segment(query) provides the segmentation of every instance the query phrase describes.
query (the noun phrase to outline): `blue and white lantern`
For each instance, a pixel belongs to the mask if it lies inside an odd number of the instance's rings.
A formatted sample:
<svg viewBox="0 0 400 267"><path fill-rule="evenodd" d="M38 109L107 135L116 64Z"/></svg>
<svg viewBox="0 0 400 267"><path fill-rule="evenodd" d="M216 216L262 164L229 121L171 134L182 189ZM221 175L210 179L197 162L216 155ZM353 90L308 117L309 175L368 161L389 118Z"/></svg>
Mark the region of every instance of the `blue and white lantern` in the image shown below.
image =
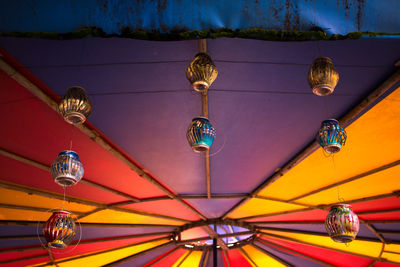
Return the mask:
<svg viewBox="0 0 400 267"><path fill-rule="evenodd" d="M84 170L82 163L80 162L78 154L76 152L69 150L61 151L58 156L51 166L51 173L56 183L62 186L67 187L72 186L79 182L83 176Z"/></svg>
<svg viewBox="0 0 400 267"><path fill-rule="evenodd" d="M346 141L347 136L345 130L340 126L338 121L334 119L329 119L323 121L317 137L317 139L322 148L328 153L335 153L339 152Z"/></svg>
<svg viewBox="0 0 400 267"><path fill-rule="evenodd" d="M192 121L187 130L187 139L194 152L199 152L197 153L208 151L214 140L216 135L216 131L207 118L203 117L195 117Z"/></svg>

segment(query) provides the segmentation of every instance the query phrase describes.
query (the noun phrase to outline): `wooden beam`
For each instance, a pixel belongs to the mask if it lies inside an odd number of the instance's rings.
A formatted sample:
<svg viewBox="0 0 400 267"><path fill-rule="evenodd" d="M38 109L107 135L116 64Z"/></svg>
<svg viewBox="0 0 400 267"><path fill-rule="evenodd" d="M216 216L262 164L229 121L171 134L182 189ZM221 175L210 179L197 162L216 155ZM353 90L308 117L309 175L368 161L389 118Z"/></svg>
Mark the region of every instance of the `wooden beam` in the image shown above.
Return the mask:
<svg viewBox="0 0 400 267"><path fill-rule="evenodd" d="M371 175L391 168L399 165L400 164L400 160L398 160L379 167L360 174L354 176L336 183L317 189L301 195L291 199L288 201L293 201L312 195L332 188L351 182Z"/></svg>
<svg viewBox="0 0 400 267"><path fill-rule="evenodd" d="M218 233L214 230L208 225L205 225L201 227L210 235L211 239L216 238L217 240L218 245L220 246L222 250L227 250L228 248L224 241L220 238L219 237Z"/></svg>
<svg viewBox="0 0 400 267"><path fill-rule="evenodd" d="M223 238L239 236L248 235L252 235L255 233L252 231L245 231L243 232L231 233L220 235L216 235L215 238ZM199 241L210 240L214 238L209 236L208 236L206 237L196 238L192 239L182 240L180 242L176 242L177 245L181 245L195 242Z"/></svg>
<svg viewBox="0 0 400 267"><path fill-rule="evenodd" d="M181 260L177 266L178 267L180 267L184 262L190 255L193 251L191 250L190 249L189 253L187 253L185 257Z"/></svg>
<svg viewBox="0 0 400 267"><path fill-rule="evenodd" d="M376 230L374 226L362 220L361 219L360 222L362 221L373 234L378 237L378 238L384 245L386 242L386 241L382 235Z"/></svg>
<svg viewBox="0 0 400 267"><path fill-rule="evenodd" d="M277 256L271 253L254 243L251 245L263 253L277 261L281 264L289 267L293 266Z"/></svg>
<svg viewBox="0 0 400 267"><path fill-rule="evenodd" d="M206 182L207 198L210 199L211 197L211 184L210 167L210 155L209 151L207 151L204 153L205 165L205 172Z"/></svg>
<svg viewBox="0 0 400 267"><path fill-rule="evenodd" d="M363 211L357 212L357 215L362 215L375 214L384 213L399 212L400 210L400 208L393 208L391 209L374 210Z"/></svg>
<svg viewBox="0 0 400 267"><path fill-rule="evenodd" d="M224 199L239 198L246 197L249 195L246 193L241 193L237 194L214 194L210 195L210 198L213 199ZM209 197L207 195L197 194L189 195L191 194L181 194L177 196L177 198L184 199L205 199Z"/></svg>
<svg viewBox="0 0 400 267"><path fill-rule="evenodd" d="M164 235L163 239L169 237L167 236L172 234L171 232L167 231L163 231L161 232L155 232L140 234L127 235L121 236L117 236L101 238L82 240L75 240L71 242L71 245L80 244L87 244L100 243L109 241L122 240L135 238L153 236ZM26 251L31 250L44 249L42 245L34 245L30 246L25 246L17 247L5 248L0 250L0 254L3 253L15 252ZM36 238L38 238L37 235Z"/></svg>
<svg viewBox="0 0 400 267"><path fill-rule="evenodd" d="M334 265L332 265L326 262L312 257L307 255L291 249L278 244L273 243L261 238L260 237L257 241L266 245L268 245L272 247L275 247L282 250L287 251L291 253L307 259L311 261L315 262L324 266L327 266L334 267Z"/></svg>
<svg viewBox="0 0 400 267"><path fill-rule="evenodd" d="M392 75L387 78L384 82L373 91L364 99L353 108L340 119L340 123L343 127L347 127L352 121L372 104L381 97L384 93L392 88L396 83L400 81L400 70L396 70ZM296 155L288 162L282 167L276 170L274 174L269 177L252 191L251 195L258 195L261 191L284 175L307 157L317 149L320 147L317 141L314 141ZM244 198L230 209L224 214L222 216L223 219L236 209L247 202L250 198Z"/></svg>
<svg viewBox="0 0 400 267"><path fill-rule="evenodd" d="M199 40L198 41L198 51L202 53L207 53L207 43L206 39L201 39Z"/></svg>
<svg viewBox="0 0 400 267"><path fill-rule="evenodd" d="M173 242L169 242L162 244L148 249L134 254L129 256L112 262L107 264L107 266L113 266L121 264L121 263L129 261L137 257L142 256L148 253L163 247L171 244Z"/></svg>
<svg viewBox="0 0 400 267"><path fill-rule="evenodd" d="M42 212L49 212L49 208L45 208L29 206L15 205L10 204L6 204L0 203L0 208L15 209L31 211ZM71 211L71 213L75 215L80 215L85 213L75 211Z"/></svg>
<svg viewBox="0 0 400 267"><path fill-rule="evenodd" d="M226 267L231 267L231 266L228 255L227 256L227 251L226 250L222 250L223 255L225 258L227 265Z"/></svg>
<svg viewBox="0 0 400 267"><path fill-rule="evenodd" d="M287 211L282 211L273 213L265 214L254 215L245 217L237 218L237 220L241 221L253 219L260 218L275 216L279 215L290 214L299 212L303 212L307 211L314 210L314 208L305 208L303 209Z"/></svg>
<svg viewBox="0 0 400 267"><path fill-rule="evenodd" d="M176 229L180 226L175 225L161 224L132 224L112 223L84 223L80 222L81 227L125 227L129 228L146 227L163 227ZM8 220L0 220L0 225L13 225L32 226L36 226L39 224L37 223L42 224L46 223L43 221L28 221Z"/></svg>
<svg viewBox="0 0 400 267"><path fill-rule="evenodd" d="M210 250L206 249L208 250L206 250L202 253L206 253L204 255L203 264L202 262L202 267L206 267L207 265L210 253Z"/></svg>
<svg viewBox="0 0 400 267"><path fill-rule="evenodd" d="M87 121L83 124L74 125L78 128L91 139L111 154L122 162L141 177L162 191L166 193L169 197L173 199L176 197L174 193L149 174L148 171L141 167L112 144L102 137L100 133L92 126ZM57 112L58 105L56 101L41 90L38 86L33 83L21 73L2 58L0 56L0 70L2 70L8 75L29 91L36 96L55 111ZM192 206L183 200L178 200L181 204L199 216L203 220L207 219L204 215Z"/></svg>

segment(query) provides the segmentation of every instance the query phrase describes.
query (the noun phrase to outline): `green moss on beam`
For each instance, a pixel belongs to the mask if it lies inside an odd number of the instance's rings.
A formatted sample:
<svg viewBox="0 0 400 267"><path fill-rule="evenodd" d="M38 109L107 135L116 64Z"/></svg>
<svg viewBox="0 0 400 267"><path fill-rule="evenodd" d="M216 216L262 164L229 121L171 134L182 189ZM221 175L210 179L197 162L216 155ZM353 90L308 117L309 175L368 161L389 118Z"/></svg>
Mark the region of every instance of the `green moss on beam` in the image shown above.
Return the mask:
<svg viewBox="0 0 400 267"><path fill-rule="evenodd" d="M337 34L329 35L322 31L315 30L313 31L296 31L274 30L270 30L255 28L240 30L235 30L226 28L203 30L194 30L176 29L166 33L162 33L158 31L154 31L134 30L128 27L122 28L119 34L107 34L102 29L94 27L86 27L73 32L67 33L37 32L14 32L0 33L0 36L9 37L32 38L36 38L58 40L64 40L79 39L87 37L97 37L108 38L112 37L138 39L142 40L163 41L194 40L206 38L215 39L224 37L227 38L237 38L252 39L272 41L304 41L327 40L354 40L366 37L400 37L400 33L385 33L363 32L353 32L346 35L341 35Z"/></svg>

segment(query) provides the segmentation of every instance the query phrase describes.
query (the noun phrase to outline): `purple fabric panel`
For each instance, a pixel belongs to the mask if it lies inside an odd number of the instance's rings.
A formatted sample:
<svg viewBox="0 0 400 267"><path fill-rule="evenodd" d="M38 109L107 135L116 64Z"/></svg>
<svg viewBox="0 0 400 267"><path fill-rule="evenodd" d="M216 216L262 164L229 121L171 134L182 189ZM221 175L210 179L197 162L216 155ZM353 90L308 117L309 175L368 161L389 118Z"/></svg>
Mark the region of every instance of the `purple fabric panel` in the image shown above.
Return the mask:
<svg viewBox="0 0 400 267"><path fill-rule="evenodd" d="M151 228L139 227L136 228L132 227L82 227L82 239L85 239L100 238L118 236L129 235L149 233L156 232L173 231L173 228L169 228L165 227L166 228L158 227Z"/></svg>
<svg viewBox="0 0 400 267"><path fill-rule="evenodd" d="M310 260L297 256L285 251L279 250L275 248L270 247L259 242L255 242L255 244L261 247L272 254L292 265L298 267L304 266L305 267L312 267L325 266Z"/></svg>
<svg viewBox="0 0 400 267"><path fill-rule="evenodd" d="M154 250L150 252L140 256L136 257L135 258L125 262L123 262L115 266L124 267L136 267L143 266L159 256L174 248L175 247L174 243L169 245L165 246Z"/></svg>
<svg viewBox="0 0 400 267"><path fill-rule="evenodd" d="M187 201L197 208L209 218L217 218L221 216L236 203L241 199L237 199L233 198L234 199L188 199Z"/></svg>

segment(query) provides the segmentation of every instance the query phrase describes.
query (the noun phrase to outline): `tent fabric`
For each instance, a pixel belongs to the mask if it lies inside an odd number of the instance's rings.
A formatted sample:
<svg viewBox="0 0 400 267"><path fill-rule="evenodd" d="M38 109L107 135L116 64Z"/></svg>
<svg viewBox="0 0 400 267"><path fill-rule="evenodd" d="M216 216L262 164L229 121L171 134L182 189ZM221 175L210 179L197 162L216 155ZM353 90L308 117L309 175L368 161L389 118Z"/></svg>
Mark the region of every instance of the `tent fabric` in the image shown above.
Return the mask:
<svg viewBox="0 0 400 267"><path fill-rule="evenodd" d="M316 42L270 42L255 40L221 38L207 41L207 49L218 67L219 75L209 91L209 115L218 135L210 151L211 200L207 198L204 157L192 151L186 140L186 129L192 118L201 114L201 96L192 90L185 77L185 69L198 51L197 41L159 42L114 38L87 38L79 40L52 40L0 37L0 111L3 115L0 137L0 264L6 266L46 265L71 266L101 266L106 264L121 266L213 266L214 255L219 266L319 266L324 265L347 266L400 266L400 219L399 185L400 80L393 81L385 93L367 106L345 126L348 139L341 151L330 157L319 148L311 152L277 180L265 186L260 186L314 140L322 120L332 117L340 119L378 87L399 70L394 64L400 57L398 40L369 39L352 41ZM64 251L43 248L41 226L49 217L53 209L69 209L78 222L78 238ZM93 113L84 126L95 136L88 136L87 131L69 124L47 103L58 102L70 85L83 85L93 104ZM331 205L344 201L352 205L360 220L360 231L356 239L348 245L333 242L324 229L324 221ZM333 95L324 98L313 95L307 83L307 72L313 59L322 53L332 59L341 77ZM64 204L64 190L53 181L48 169L59 152L72 146L77 151L85 169L85 175L77 185L66 189ZM242 242L242 247L229 246L227 252L219 248L216 256L210 251L185 246L187 240L199 238L213 239L214 224L221 219L235 224L215 227L218 235L241 233L246 227L254 233L250 241L244 236L221 238L225 245L232 245L235 240ZM39 13L44 6L34 2ZM37 94L44 94L48 102L43 101ZM378 9L384 4L373 2ZM361 2L348 1L350 6Z"/></svg>

